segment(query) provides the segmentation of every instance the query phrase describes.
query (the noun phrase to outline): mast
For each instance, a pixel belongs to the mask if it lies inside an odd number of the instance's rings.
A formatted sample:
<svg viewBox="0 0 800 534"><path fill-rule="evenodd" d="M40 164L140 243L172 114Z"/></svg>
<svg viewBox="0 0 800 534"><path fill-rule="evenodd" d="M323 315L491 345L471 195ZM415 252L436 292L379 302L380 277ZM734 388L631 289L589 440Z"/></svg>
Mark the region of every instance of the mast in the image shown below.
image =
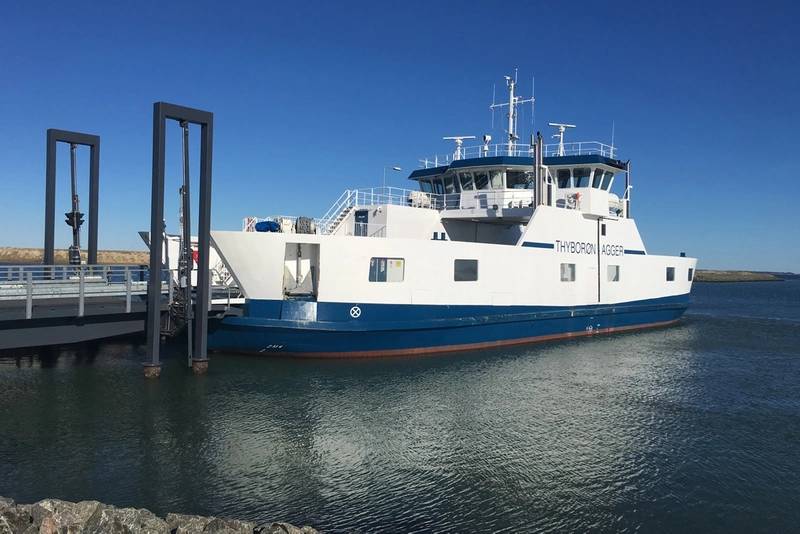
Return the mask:
<svg viewBox="0 0 800 534"><path fill-rule="evenodd" d="M518 105L534 101L533 97L526 99L516 95L516 71L515 77L505 76L505 78L509 92L509 99L507 103L497 104L493 104L489 107L492 109L508 106L509 110L508 115L508 125L507 129L508 135L508 144L507 155L511 156L515 155L515 143L519 138L517 134L517 115L516 108Z"/></svg>
<svg viewBox="0 0 800 534"><path fill-rule="evenodd" d="M516 140L515 115L516 102L515 89L516 81L509 78L511 77L506 77L509 90L509 102L508 125L508 133L509 155L513 155L512 152L513 146Z"/></svg>

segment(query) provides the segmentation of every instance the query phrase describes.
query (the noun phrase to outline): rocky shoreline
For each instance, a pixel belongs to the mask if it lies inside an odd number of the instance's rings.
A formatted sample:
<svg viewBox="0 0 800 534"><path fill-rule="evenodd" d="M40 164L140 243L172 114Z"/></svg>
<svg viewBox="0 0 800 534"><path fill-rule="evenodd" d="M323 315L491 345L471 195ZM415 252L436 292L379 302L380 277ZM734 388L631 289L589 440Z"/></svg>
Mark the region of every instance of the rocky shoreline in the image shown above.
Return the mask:
<svg viewBox="0 0 800 534"><path fill-rule="evenodd" d="M296 527L290 524L281 522L261 524L240 520L170 513L162 519L146 509L120 508L94 501L69 502L55 499L46 499L33 504L17 504L11 499L0 497L0 534L75 534L79 533L94 534L106 533L117 534L191 534L195 533L232 534L314 534L319 532L310 526Z"/></svg>

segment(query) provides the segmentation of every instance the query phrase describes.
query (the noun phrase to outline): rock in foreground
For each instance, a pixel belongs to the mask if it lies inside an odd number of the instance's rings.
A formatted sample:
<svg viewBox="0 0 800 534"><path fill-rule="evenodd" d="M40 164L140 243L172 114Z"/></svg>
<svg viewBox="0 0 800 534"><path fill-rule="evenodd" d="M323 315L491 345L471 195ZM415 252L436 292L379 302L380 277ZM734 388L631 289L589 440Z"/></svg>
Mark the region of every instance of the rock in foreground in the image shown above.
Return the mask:
<svg viewBox="0 0 800 534"><path fill-rule="evenodd" d="M316 530L307 526L299 528L287 523L272 523L260 525L251 522L220 518L178 514L168 514L165 520L145 509L119 508L94 501L84 501L75 503L53 499L46 499L30 505L17 504L11 499L0 497L0 534L75 534L79 533L96 534L104 533L117 534L189 534L198 533L231 534L316 534Z"/></svg>

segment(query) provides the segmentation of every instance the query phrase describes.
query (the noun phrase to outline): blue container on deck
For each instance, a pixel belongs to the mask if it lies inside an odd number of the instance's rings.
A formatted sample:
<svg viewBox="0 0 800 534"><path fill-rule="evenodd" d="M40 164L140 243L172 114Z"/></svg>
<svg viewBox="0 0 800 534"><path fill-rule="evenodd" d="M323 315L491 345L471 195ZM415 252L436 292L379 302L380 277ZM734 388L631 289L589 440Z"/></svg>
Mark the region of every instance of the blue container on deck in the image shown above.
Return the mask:
<svg viewBox="0 0 800 534"><path fill-rule="evenodd" d="M256 232L280 232L280 226L278 222L274 221L260 221L255 224L255 228Z"/></svg>

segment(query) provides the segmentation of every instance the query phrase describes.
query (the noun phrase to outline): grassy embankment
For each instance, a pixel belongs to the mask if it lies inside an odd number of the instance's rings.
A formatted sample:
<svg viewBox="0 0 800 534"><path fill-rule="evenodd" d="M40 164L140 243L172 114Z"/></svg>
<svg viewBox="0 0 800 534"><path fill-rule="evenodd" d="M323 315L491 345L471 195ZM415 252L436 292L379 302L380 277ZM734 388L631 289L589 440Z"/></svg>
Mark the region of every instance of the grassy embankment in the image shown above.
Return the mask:
<svg viewBox="0 0 800 534"><path fill-rule="evenodd" d="M742 271L703 270L698 270L694 280L698 282L743 282L766 281L782 281L783 279L771 273L760 272Z"/></svg>

